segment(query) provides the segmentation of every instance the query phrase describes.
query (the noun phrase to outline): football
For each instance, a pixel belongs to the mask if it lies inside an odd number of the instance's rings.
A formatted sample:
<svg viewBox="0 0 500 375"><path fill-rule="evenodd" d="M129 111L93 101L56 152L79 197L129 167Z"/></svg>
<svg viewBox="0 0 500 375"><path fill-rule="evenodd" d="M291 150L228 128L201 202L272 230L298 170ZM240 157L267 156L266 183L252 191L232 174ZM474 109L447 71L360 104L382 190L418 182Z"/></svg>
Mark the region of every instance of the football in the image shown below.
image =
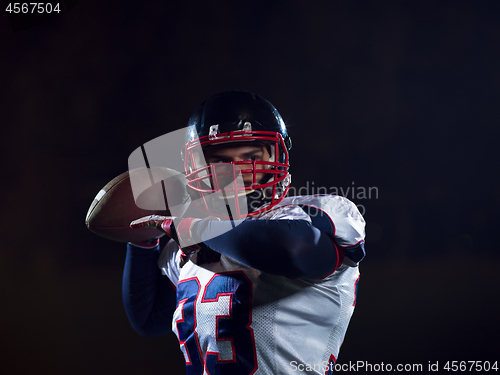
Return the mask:
<svg viewBox="0 0 500 375"><path fill-rule="evenodd" d="M117 242L138 242L159 236L163 233L155 228L130 228L130 222L145 216L156 214L166 216L181 216L186 210L190 202L189 196L186 189L186 181L184 175L172 169L159 167L149 168L144 167L131 170L121 174L110 181L99 191L91 204L86 216L85 222L88 229L100 236Z"/></svg>

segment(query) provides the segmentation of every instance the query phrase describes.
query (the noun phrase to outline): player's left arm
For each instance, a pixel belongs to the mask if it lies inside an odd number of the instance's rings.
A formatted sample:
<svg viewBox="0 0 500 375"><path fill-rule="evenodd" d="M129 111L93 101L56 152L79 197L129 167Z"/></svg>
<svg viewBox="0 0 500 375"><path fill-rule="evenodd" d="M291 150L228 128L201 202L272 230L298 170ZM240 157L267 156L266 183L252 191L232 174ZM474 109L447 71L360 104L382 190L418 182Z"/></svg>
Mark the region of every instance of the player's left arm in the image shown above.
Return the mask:
<svg viewBox="0 0 500 375"><path fill-rule="evenodd" d="M301 207L311 218L314 225L322 230L330 236L338 246L341 254L345 256L345 262L351 266L356 266L365 256L365 220L354 203L343 197L339 196L315 196L310 198Z"/></svg>
<svg viewBox="0 0 500 375"><path fill-rule="evenodd" d="M234 223L227 221L219 221L204 219L193 224L192 231L197 238L209 238L203 241L208 247L241 263L268 273L280 275L292 278L320 278L330 273L336 268L339 258L336 246L329 236L306 220L249 220L238 223L234 228L230 229ZM212 233L224 233L218 236L214 237Z"/></svg>
<svg viewBox="0 0 500 375"><path fill-rule="evenodd" d="M208 218L203 220L190 218L180 219L153 215L136 220L131 223L131 227L136 228L147 226L153 226L164 231L178 243L182 253L181 257L187 261L192 253L202 246L229 257L247 266L272 274L280 275L292 278L318 278L323 277L333 272L338 265L340 257L337 247L330 236L313 225L309 220L300 219L219 221ZM185 247L182 243L195 243L199 245ZM190 241L182 241L188 237Z"/></svg>

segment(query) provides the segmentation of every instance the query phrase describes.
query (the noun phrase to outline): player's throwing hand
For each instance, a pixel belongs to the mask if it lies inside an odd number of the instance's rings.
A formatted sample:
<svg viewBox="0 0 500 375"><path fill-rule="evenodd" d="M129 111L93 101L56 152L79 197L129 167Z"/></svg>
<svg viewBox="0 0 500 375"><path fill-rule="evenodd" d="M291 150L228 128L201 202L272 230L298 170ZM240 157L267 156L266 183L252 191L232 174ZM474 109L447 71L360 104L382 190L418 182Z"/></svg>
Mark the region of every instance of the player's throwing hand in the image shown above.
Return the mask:
<svg viewBox="0 0 500 375"><path fill-rule="evenodd" d="M158 229L166 233L170 237L172 238L172 230L176 230L172 228L175 217L167 216L155 215L151 215L132 221L129 226L134 229L138 228L151 227Z"/></svg>
<svg viewBox="0 0 500 375"><path fill-rule="evenodd" d="M186 263L191 257L195 253L200 250L200 246L196 244L192 244L192 239L191 230L193 223L200 220L198 219L190 218L178 219L172 216L151 215L132 221L129 226L134 229L136 228L151 227L161 230L163 232L177 243L181 251L181 255L182 265Z"/></svg>

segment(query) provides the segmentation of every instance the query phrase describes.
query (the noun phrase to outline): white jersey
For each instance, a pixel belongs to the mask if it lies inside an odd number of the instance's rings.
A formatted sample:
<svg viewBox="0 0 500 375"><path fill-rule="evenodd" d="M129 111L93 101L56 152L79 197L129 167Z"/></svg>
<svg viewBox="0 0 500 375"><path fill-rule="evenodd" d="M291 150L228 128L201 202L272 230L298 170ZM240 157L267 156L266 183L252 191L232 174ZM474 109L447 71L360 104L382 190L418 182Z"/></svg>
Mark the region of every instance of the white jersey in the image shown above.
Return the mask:
<svg viewBox="0 0 500 375"><path fill-rule="evenodd" d="M289 197L257 219L295 219L308 220L333 237L345 254L344 262L332 273L320 279L294 279L265 273L248 267L224 255L220 256L220 261L199 266L190 261L181 268L178 247L171 240L161 254L159 264L163 272L177 287L178 305L173 317L173 331L177 336L186 361L188 374L204 375L235 374L276 375L301 373L322 375L331 373L355 305L357 284L359 276L358 265L364 239L364 220L353 203L338 195Z"/></svg>

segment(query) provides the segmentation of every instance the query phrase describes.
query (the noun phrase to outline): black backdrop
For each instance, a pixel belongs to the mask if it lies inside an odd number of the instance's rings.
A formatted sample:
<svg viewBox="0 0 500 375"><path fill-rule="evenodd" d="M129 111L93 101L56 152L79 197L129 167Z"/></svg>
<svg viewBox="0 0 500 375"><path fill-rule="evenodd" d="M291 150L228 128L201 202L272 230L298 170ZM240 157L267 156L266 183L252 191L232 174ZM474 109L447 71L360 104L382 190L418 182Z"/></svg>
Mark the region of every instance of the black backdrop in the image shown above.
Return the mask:
<svg viewBox="0 0 500 375"><path fill-rule="evenodd" d="M453 360L499 360L494 343L499 333L497 214L500 203L498 159L500 73L500 8L491 1L368 2L364 1L249 1L179 2L167 1L129 2L82 0L63 15L21 31L3 9L0 18L1 157L0 362L5 373L98 374L183 374L183 361L174 336L144 339L131 330L121 303L121 277L125 246L95 236L83 225L86 211L98 190L109 180L127 169L127 156L144 142L184 126L192 110L207 97L230 88L252 91L269 99L284 116L294 142L291 157L294 188L310 193L322 187L334 192L351 188L347 196L361 207L367 222L367 258L362 262L358 304L337 362L367 361L373 364L441 363Z"/></svg>

